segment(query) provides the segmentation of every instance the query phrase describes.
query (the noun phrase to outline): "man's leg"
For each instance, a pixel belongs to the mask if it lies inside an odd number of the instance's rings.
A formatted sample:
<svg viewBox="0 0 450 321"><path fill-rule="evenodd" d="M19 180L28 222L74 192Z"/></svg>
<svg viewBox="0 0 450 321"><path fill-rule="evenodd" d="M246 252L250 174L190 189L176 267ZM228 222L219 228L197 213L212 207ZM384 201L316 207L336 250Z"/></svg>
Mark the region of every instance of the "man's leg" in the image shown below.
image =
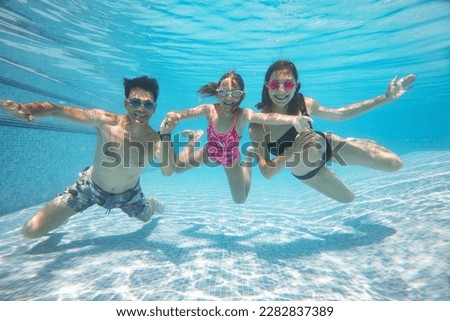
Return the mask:
<svg viewBox="0 0 450 321"><path fill-rule="evenodd" d="M22 229L22 233L25 237L30 238L36 238L44 236L49 232L64 224L70 217L77 213L63 202L60 197L56 197L50 202L33 217L24 225Z"/></svg>

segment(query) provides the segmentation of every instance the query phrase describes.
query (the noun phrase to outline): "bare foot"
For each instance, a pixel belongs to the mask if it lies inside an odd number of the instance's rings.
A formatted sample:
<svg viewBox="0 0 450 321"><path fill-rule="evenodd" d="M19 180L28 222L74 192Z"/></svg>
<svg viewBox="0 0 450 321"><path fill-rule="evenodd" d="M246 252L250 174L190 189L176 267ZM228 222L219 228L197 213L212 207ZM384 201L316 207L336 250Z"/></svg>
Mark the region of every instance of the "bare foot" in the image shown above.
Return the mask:
<svg viewBox="0 0 450 321"><path fill-rule="evenodd" d="M151 206L153 210L160 214L164 213L165 207L166 206L162 203L156 198L153 197L148 200L149 205Z"/></svg>
<svg viewBox="0 0 450 321"><path fill-rule="evenodd" d="M151 218L155 212L162 214L164 212L165 206L164 204L160 202L157 198L152 197L147 200L149 207L147 211L143 214L136 216L136 218L144 222L148 222Z"/></svg>
<svg viewBox="0 0 450 321"><path fill-rule="evenodd" d="M255 153L260 156L262 157L263 156L263 152L261 151L262 150L253 146L249 146L248 148L247 146L247 151L250 153Z"/></svg>

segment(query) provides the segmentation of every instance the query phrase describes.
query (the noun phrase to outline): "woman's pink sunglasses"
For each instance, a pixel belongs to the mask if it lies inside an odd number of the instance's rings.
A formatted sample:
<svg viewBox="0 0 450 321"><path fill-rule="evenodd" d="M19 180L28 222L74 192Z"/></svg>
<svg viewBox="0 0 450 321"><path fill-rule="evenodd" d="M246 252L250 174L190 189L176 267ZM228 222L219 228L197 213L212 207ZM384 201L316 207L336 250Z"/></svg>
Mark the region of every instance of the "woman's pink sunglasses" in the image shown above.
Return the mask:
<svg viewBox="0 0 450 321"><path fill-rule="evenodd" d="M294 81L290 80L286 80L284 83L280 83L279 81L274 79L274 80L269 81L267 84L268 88L272 90L276 90L277 89L281 86L286 90L290 90L294 89L296 85Z"/></svg>

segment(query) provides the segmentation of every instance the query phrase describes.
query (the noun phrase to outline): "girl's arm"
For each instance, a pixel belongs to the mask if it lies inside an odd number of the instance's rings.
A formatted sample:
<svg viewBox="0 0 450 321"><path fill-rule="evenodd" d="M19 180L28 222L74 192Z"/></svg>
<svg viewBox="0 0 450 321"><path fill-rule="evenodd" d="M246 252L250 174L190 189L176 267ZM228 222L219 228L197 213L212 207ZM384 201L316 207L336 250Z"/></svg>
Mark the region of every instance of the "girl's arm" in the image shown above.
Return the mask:
<svg viewBox="0 0 450 321"><path fill-rule="evenodd" d="M309 108L310 114L324 119L338 121L347 120L361 115L384 105L397 99L412 88L412 83L416 80L416 76L413 73L402 78L395 77L389 84L385 93L374 98L342 107L338 108L328 108L321 105L315 100L311 98L305 98L306 104Z"/></svg>
<svg viewBox="0 0 450 321"><path fill-rule="evenodd" d="M167 128L173 128L177 126L181 120L190 119L210 115L211 107L215 107L210 104L203 104L196 107L180 111L175 111L169 112L163 120L161 124L161 131Z"/></svg>
<svg viewBox="0 0 450 321"><path fill-rule="evenodd" d="M58 105L48 102L34 102L23 104L17 103L9 100L7 101L0 101L0 105L5 112L16 118L32 121L37 117L55 117L67 120L90 126L97 127L116 115L100 109L84 109L75 107Z"/></svg>
<svg viewBox="0 0 450 321"><path fill-rule="evenodd" d="M289 124L295 127L299 133L306 129L310 129L310 125L314 121L308 117L300 115L295 116L291 115L286 115L275 113L264 113L254 112L247 108L243 109L245 119L250 123L264 124L271 125L284 125Z"/></svg>

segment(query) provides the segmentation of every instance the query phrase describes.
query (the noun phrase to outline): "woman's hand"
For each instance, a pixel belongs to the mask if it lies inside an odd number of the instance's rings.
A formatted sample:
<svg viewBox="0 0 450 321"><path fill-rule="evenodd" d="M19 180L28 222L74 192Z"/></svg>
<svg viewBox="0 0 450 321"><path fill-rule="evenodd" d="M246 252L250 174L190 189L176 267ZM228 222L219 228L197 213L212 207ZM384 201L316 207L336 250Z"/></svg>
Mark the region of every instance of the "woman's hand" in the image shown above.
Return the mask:
<svg viewBox="0 0 450 321"><path fill-rule="evenodd" d="M313 121L310 117L299 115L300 116L296 116L295 119L292 124L294 126L298 133L300 133L307 129L309 129L312 127L309 125L313 123Z"/></svg>
<svg viewBox="0 0 450 321"><path fill-rule="evenodd" d="M405 93L411 89L412 89L412 84L416 79L416 75L412 74L410 74L406 76L399 79L398 76L393 79L392 80L388 86L386 92L385 91L386 98L390 101L395 100L402 96Z"/></svg>
<svg viewBox="0 0 450 321"><path fill-rule="evenodd" d="M34 117L26 106L16 102L9 100L6 101L0 100L0 105L5 113L6 113L16 118L24 120L31 121L30 122L34 120Z"/></svg>

